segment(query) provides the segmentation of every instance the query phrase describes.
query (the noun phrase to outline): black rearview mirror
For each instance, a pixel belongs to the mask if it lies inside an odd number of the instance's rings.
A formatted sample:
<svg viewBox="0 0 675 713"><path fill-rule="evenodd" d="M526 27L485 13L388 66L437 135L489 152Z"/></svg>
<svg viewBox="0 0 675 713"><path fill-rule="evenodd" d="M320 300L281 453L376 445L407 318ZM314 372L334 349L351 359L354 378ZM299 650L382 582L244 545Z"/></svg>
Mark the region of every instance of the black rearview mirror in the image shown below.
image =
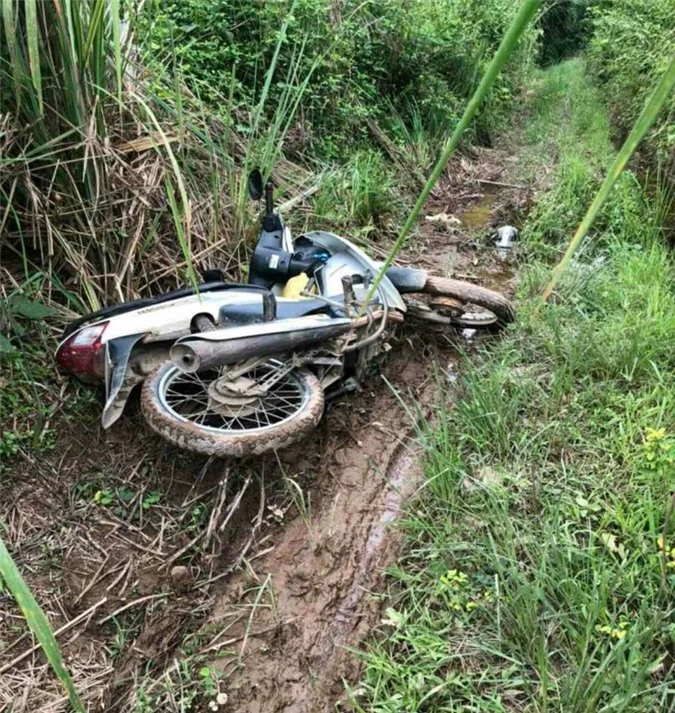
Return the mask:
<svg viewBox="0 0 675 713"><path fill-rule="evenodd" d="M248 177L248 189L249 195L252 200L258 200L262 198L264 190L264 181L260 170L256 168L251 171Z"/></svg>

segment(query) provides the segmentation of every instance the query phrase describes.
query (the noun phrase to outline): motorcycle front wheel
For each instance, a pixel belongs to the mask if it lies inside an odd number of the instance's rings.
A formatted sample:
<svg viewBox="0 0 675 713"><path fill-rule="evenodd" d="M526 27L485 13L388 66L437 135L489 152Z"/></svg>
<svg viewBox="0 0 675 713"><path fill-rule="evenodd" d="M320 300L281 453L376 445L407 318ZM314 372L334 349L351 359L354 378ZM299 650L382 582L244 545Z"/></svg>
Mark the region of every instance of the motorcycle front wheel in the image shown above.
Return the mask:
<svg viewBox="0 0 675 713"><path fill-rule="evenodd" d="M150 427L163 438L181 448L206 455L242 457L284 448L299 440L319 423L324 410L324 392L317 377L307 370L290 369L280 360L270 360L232 378L226 368L187 373L168 362L159 367L144 382L141 399L142 410Z"/></svg>
<svg viewBox="0 0 675 713"><path fill-rule="evenodd" d="M516 315L514 305L503 295L494 291L465 281L429 275L422 291L427 294L453 298L463 302L477 305L486 309L493 313L502 324L514 321Z"/></svg>

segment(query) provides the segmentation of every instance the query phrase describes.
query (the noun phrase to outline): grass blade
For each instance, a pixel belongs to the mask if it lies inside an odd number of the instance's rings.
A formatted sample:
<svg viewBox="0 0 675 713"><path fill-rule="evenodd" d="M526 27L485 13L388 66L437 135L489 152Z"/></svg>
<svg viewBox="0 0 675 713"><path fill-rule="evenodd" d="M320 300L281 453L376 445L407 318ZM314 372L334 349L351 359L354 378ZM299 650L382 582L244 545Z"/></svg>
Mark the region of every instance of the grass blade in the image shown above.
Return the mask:
<svg viewBox="0 0 675 713"><path fill-rule="evenodd" d="M667 98L675 85L675 54L671 59L669 65L648 101L629 136L624 143L581 223L569 244L563 257L554 269L550 280L542 294L542 299L546 301L570 263L572 257L581 242L588 233L594 221L617 180L648 130L657 117Z"/></svg>
<svg viewBox="0 0 675 713"><path fill-rule="evenodd" d="M5 39L7 47L9 59L11 59L12 71L17 88L21 88L23 76L22 70L23 64L23 59L20 53L17 38L18 33L14 17L15 9L13 5L13 0L3 0L2 7L2 17L5 33Z"/></svg>
<svg viewBox="0 0 675 713"><path fill-rule="evenodd" d="M121 37L120 26L120 0L111 0L109 9L112 32L113 50L116 78L117 99L120 105L122 101L122 74L123 76L122 65Z"/></svg>
<svg viewBox="0 0 675 713"><path fill-rule="evenodd" d="M49 662L65 689L73 709L78 713L84 713L84 708L63 661L59 647L53 634L48 619L36 601L7 550L2 539L0 537L0 574L17 602L32 632L41 646Z"/></svg>
<svg viewBox="0 0 675 713"><path fill-rule="evenodd" d="M433 188L442 174L450 158L456 149L462 136L471 123L487 93L517 44L539 7L541 0L524 0L464 112L454 131L448 140L432 172L378 274L372 284L363 305L363 311L375 294L387 270L404 245L410 231L417 220Z"/></svg>
<svg viewBox="0 0 675 713"><path fill-rule="evenodd" d="M26 14L26 32L30 70L33 86L36 93L40 114L43 115L44 111L41 74L39 48L39 27L37 17L37 13L36 0L26 0L25 10Z"/></svg>

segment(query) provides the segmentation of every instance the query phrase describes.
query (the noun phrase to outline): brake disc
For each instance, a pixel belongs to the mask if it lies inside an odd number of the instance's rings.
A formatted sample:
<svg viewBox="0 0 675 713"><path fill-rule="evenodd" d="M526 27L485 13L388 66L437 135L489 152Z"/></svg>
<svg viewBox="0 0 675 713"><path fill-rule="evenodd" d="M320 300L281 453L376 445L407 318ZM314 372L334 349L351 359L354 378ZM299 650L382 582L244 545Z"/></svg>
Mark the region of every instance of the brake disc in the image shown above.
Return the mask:
<svg viewBox="0 0 675 713"><path fill-rule="evenodd" d="M478 327L485 327L497 323L498 317L491 312L487 311L481 312L466 312L457 317L453 318L453 324L460 326L469 328Z"/></svg>
<svg viewBox="0 0 675 713"><path fill-rule="evenodd" d="M417 302L408 301L408 311L411 316L439 325L453 325L463 327L485 327L495 324L498 320L497 316L488 311L474 312L466 311L463 304L451 298L443 297L437 297L428 304Z"/></svg>
<svg viewBox="0 0 675 713"><path fill-rule="evenodd" d="M444 296L436 296L429 301L429 306L434 310L440 314L447 317L456 317L462 315L464 312L464 304L461 302L453 298Z"/></svg>

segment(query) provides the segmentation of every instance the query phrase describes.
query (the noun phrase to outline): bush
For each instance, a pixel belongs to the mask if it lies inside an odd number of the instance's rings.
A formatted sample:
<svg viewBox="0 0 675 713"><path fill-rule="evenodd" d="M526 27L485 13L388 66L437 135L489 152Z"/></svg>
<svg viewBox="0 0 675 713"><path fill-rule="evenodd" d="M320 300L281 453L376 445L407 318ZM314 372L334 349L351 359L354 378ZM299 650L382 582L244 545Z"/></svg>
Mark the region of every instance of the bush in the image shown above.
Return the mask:
<svg viewBox="0 0 675 713"><path fill-rule="evenodd" d="M586 11L589 5L593 0L561 0L552 4L543 15L541 24L543 34L541 52L541 61L544 66L558 62L579 52L585 44L587 37Z"/></svg>
<svg viewBox="0 0 675 713"><path fill-rule="evenodd" d="M630 131L650 94L671 59L675 40L675 0L604 0L590 11L593 31L589 47L590 70L596 77L609 103L614 120L622 133ZM647 146L670 163L675 151L675 95L671 96L657 123L650 133Z"/></svg>
<svg viewBox="0 0 675 713"><path fill-rule="evenodd" d="M222 96L233 96L240 107L250 106L260 91L262 76L272 60L280 30L287 19L287 39L282 48L268 107L273 107L277 94L287 82L311 77L300 108L301 135L315 148L319 143L326 155L338 155L368 137L368 121L389 124L392 107L405 116L413 106L434 123L440 114L448 127L476 86L518 6L507 0L417 0L405 4L397 0L375 0L367 4L356 0L307 0L243 3L235 0L157 0L145 20L154 53L166 61L177 62L191 87L215 104L222 106ZM499 121L514 94L519 90L535 54L538 32L531 28L492 92L490 101L478 119L477 130L487 136Z"/></svg>

